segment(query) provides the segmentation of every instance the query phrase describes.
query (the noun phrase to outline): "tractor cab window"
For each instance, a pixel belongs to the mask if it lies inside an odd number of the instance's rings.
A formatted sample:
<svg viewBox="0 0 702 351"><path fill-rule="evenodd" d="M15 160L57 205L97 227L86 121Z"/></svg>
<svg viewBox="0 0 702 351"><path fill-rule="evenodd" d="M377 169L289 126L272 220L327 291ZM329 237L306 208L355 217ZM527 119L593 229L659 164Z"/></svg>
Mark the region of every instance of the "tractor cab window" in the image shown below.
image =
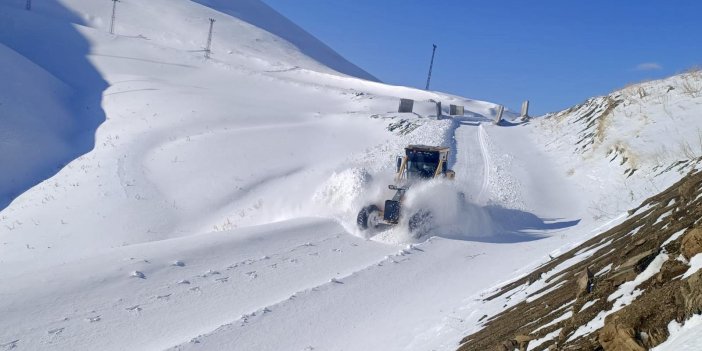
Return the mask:
<svg viewBox="0 0 702 351"><path fill-rule="evenodd" d="M407 155L408 159L407 164L407 176L409 179L424 178L433 178L439 163L439 152L432 152L411 150L407 150Z"/></svg>

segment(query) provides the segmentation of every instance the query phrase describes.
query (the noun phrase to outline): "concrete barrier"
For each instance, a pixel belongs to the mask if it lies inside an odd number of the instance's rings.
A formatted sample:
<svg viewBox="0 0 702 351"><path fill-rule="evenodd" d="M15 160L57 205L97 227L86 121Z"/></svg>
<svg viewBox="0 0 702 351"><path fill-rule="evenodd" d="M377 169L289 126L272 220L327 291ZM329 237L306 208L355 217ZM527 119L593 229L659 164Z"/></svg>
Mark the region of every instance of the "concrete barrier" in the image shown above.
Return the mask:
<svg viewBox="0 0 702 351"><path fill-rule="evenodd" d="M520 117L523 119L528 119L529 117L528 113L529 105L529 100L525 100L522 105Z"/></svg>
<svg viewBox="0 0 702 351"><path fill-rule="evenodd" d="M494 121L494 124L499 125L502 119L504 111L504 106L500 105L499 105L496 112L496 117Z"/></svg>
<svg viewBox="0 0 702 351"><path fill-rule="evenodd" d="M401 99L400 102L399 109L398 107L398 112L403 113L409 113L413 112L413 110L414 100L410 99Z"/></svg>

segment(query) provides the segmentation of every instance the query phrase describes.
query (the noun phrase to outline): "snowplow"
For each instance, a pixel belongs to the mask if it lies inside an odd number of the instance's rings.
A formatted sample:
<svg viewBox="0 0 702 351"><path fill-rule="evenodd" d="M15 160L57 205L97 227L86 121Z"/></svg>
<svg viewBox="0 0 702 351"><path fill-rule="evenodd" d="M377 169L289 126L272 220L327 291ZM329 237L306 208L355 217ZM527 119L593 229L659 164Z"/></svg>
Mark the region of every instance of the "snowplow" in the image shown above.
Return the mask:
<svg viewBox="0 0 702 351"><path fill-rule="evenodd" d="M407 218L408 230L415 235L420 237L430 224L432 216L429 210L419 210L408 215L403 213L402 206L406 193L413 184L431 179L442 178L453 180L456 173L448 168L449 147L420 145L410 145L405 148L405 156L397 156L396 165L395 183L387 187L396 192L391 199L386 200L382 206L371 204L362 208L357 217L357 225L360 230L365 231L383 227L398 225L403 218Z"/></svg>

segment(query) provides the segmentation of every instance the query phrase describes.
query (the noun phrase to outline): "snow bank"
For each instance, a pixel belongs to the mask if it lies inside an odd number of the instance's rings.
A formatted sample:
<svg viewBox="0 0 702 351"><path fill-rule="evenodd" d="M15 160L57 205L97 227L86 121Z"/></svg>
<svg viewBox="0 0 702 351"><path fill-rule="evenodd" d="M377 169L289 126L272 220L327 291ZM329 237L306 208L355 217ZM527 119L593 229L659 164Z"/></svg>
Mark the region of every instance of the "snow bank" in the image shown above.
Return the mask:
<svg viewBox="0 0 702 351"><path fill-rule="evenodd" d="M283 43L287 42L292 48L317 61L322 65L351 76L376 81L375 77L351 63L313 36L280 14L260 0L239 0L234 2L222 0L194 0L199 3L243 21L268 32L282 39ZM258 48L263 52L267 50Z"/></svg>
<svg viewBox="0 0 702 351"><path fill-rule="evenodd" d="M650 350L652 351L694 351L702 349L702 339L700 339L699 331L702 326L702 315L697 314L693 316L682 324L672 321L669 323L668 328L670 335L666 341Z"/></svg>

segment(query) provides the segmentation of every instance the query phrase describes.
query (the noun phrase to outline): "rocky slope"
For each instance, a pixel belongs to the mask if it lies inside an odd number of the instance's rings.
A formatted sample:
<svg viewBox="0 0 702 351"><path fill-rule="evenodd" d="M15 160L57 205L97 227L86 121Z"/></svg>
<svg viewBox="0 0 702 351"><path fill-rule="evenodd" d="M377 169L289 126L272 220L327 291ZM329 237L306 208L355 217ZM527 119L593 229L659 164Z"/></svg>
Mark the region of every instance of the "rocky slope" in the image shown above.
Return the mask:
<svg viewBox="0 0 702 351"><path fill-rule="evenodd" d="M476 350L646 350L665 341L669 335L668 326L671 321L683 322L694 314L702 313L702 272L690 262L699 259L702 247L702 171L693 171L668 189L646 200L630 212L629 218L619 225L594 237L568 252L553 259L530 274L506 285L484 300L508 299L533 284L543 284L541 288L529 295L526 300L495 316L484 316L484 329L462 339L461 351Z"/></svg>
<svg viewBox="0 0 702 351"><path fill-rule="evenodd" d="M702 250L702 175L699 168L702 157L702 126L699 117L702 100L702 70L693 70L666 79L633 85L605 96L592 98L567 110L535 119L532 123L538 126L535 136L543 146L546 153L563 156L568 177L583 185L583 196L600 188L599 198L592 201L589 214L597 219L610 218L611 230L595 229L590 237L580 244L551 254L550 260L523 276L481 295L481 305L499 306L500 313L491 315L483 310L479 325L471 330L461 342L459 350L647 350L668 340L672 322L682 323L702 311L702 274L699 270Z"/></svg>

